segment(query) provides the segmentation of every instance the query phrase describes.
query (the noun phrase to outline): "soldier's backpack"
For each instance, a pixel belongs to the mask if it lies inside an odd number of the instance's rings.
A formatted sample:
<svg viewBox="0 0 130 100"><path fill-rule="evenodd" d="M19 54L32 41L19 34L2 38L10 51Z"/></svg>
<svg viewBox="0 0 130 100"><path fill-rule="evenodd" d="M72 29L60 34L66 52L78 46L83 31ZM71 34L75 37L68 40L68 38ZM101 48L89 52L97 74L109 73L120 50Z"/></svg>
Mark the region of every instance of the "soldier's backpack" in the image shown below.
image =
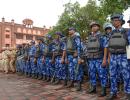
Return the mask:
<svg viewBox="0 0 130 100"><path fill-rule="evenodd" d="M126 47L128 44L127 31L124 29L121 30L123 31L118 31L114 30L111 35L110 37L108 47L109 45L109 52L116 54L121 53L125 53L126 51Z"/></svg>

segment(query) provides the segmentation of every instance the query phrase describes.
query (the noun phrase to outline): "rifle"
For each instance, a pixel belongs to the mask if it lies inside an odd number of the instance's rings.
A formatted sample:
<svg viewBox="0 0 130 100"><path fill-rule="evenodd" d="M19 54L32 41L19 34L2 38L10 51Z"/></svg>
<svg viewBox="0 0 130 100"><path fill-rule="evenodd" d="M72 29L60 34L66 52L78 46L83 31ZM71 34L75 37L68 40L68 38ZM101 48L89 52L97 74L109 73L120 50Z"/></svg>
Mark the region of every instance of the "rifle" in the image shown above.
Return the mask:
<svg viewBox="0 0 130 100"><path fill-rule="evenodd" d="M79 73L79 69L80 65L78 62L77 65L75 67L75 79L76 79Z"/></svg>

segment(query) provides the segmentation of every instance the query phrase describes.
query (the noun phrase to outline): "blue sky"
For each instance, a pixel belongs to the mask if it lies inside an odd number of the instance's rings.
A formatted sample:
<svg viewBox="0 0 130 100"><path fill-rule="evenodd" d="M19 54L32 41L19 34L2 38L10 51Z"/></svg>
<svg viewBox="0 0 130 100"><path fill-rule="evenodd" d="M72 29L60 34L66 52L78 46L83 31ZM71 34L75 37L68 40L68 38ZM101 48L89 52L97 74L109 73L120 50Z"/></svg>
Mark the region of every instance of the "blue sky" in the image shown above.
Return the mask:
<svg viewBox="0 0 130 100"><path fill-rule="evenodd" d="M1 0L0 7L0 18L4 17L6 21L11 21L11 19L14 19L16 23L22 23L22 20L26 18L29 18L33 20L34 22L34 26L38 26L43 27L41 26L46 25L47 27L55 25L58 20L58 16L63 12L64 8L63 6L64 4L69 2L70 1L73 3L77 1L82 5L80 6L84 6L87 2L87 0L5 0ZM130 9L127 11L125 11L125 19L128 20L130 15ZM128 25L125 25L125 27L128 27Z"/></svg>

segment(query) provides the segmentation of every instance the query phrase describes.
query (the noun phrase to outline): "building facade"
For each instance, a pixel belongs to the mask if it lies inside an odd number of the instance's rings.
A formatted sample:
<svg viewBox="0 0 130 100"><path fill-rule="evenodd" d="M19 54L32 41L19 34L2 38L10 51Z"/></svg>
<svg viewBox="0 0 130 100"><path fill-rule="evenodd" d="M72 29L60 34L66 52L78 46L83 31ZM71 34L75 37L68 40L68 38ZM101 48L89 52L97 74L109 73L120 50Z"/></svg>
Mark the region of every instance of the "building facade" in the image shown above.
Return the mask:
<svg viewBox="0 0 130 100"><path fill-rule="evenodd" d="M33 25L33 21L30 19L25 19L23 20L23 24L18 24L13 21L15 20L11 20L11 22L6 22L4 17L3 19L2 17L2 21L0 23L0 52L2 49L2 47L15 47L17 44L28 43L32 40L36 40L39 37L46 35L48 33L49 29L46 29L45 25L43 28L39 27L34 27Z"/></svg>

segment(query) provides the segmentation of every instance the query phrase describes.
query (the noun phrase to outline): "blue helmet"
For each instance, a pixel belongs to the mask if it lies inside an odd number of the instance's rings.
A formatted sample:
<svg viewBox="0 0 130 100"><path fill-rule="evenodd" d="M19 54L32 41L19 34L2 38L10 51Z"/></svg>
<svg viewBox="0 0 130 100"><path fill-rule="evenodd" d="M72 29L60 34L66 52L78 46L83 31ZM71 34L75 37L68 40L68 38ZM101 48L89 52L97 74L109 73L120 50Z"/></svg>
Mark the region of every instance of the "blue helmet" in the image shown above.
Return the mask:
<svg viewBox="0 0 130 100"><path fill-rule="evenodd" d="M122 20L122 25L125 24L125 20Z"/></svg>
<svg viewBox="0 0 130 100"><path fill-rule="evenodd" d="M46 37L48 39L52 39L52 36L49 34L47 34Z"/></svg>
<svg viewBox="0 0 130 100"><path fill-rule="evenodd" d="M59 37L63 37L65 36L61 33L63 32L55 32L55 34L61 36Z"/></svg>
<svg viewBox="0 0 130 100"><path fill-rule="evenodd" d="M16 45L16 48L19 48L19 45Z"/></svg>
<svg viewBox="0 0 130 100"><path fill-rule="evenodd" d="M122 23L122 25L125 24L125 20L123 18L123 14L115 14L111 16L111 20L116 19L114 18L118 18Z"/></svg>
<svg viewBox="0 0 130 100"><path fill-rule="evenodd" d="M127 23L130 23L130 17L129 15L129 21L128 19Z"/></svg>
<svg viewBox="0 0 130 100"><path fill-rule="evenodd" d="M98 25L96 26L100 27L100 24L98 22L94 21L90 23L90 27L91 29L94 25Z"/></svg>
<svg viewBox="0 0 130 100"><path fill-rule="evenodd" d="M42 40L40 41L44 42L44 39L41 37L37 38L37 40Z"/></svg>
<svg viewBox="0 0 130 100"><path fill-rule="evenodd" d="M129 23L130 23L130 19L126 22Z"/></svg>
<svg viewBox="0 0 130 100"><path fill-rule="evenodd" d="M35 41L33 40L29 43L35 44Z"/></svg>
<svg viewBox="0 0 130 100"><path fill-rule="evenodd" d="M76 28L72 27L71 28L70 26L69 31L73 30L76 31Z"/></svg>
<svg viewBox="0 0 130 100"><path fill-rule="evenodd" d="M115 19L116 18L117 18L122 21L123 19L123 15L121 14L115 14L111 16L111 20Z"/></svg>
<svg viewBox="0 0 130 100"><path fill-rule="evenodd" d="M22 48L22 45L18 44L17 46L16 44L16 48Z"/></svg>
<svg viewBox="0 0 130 100"><path fill-rule="evenodd" d="M104 22L103 29L106 30L107 28L111 28L113 30L114 27L113 27L111 23L106 22L105 24Z"/></svg>

